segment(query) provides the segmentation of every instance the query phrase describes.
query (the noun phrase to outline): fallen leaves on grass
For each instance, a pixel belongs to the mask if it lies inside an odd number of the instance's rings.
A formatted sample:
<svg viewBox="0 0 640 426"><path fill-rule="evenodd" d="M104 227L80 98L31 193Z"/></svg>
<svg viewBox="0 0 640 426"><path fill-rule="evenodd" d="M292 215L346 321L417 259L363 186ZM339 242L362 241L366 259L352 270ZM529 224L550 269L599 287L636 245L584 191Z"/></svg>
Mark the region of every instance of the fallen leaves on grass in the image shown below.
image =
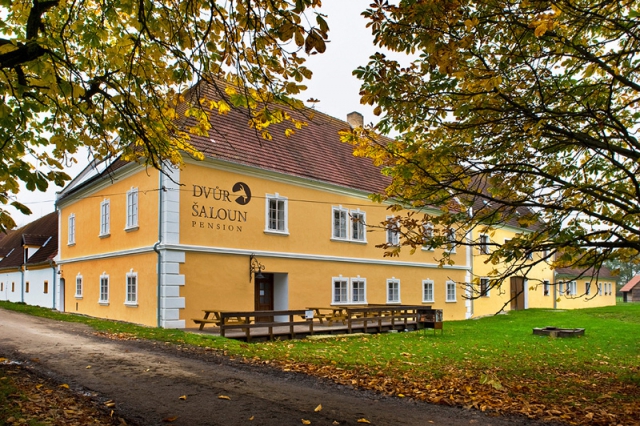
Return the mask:
<svg viewBox="0 0 640 426"><path fill-rule="evenodd" d="M438 368L438 376L416 378L403 369L388 365L377 371L367 370L363 367L343 368L331 363L318 365L287 360L270 362L282 370L299 372L329 379L337 383L372 390L399 397L406 397L431 403L463 407L500 415L515 414L546 421L567 422L580 425L638 424L636 417L640 406L640 388L637 384L618 380L612 372L572 371L559 369L539 371L528 377L505 378L501 376L499 368L482 371L452 365ZM551 389L577 389L576 394L550 397ZM599 395L587 398L583 389L590 389ZM258 359L244 359L248 362L263 363Z"/></svg>

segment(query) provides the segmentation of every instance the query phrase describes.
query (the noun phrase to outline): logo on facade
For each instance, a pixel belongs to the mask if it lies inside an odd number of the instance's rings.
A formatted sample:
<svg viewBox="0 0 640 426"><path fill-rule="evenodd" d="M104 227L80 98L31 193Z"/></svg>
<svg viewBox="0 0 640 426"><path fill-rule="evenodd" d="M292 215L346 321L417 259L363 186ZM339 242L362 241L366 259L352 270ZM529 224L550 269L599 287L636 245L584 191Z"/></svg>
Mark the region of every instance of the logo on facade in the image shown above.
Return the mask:
<svg viewBox="0 0 640 426"><path fill-rule="evenodd" d="M192 196L196 198L204 198L204 202L196 200L192 207L192 217L196 217L202 219L208 219L207 222L200 220L192 220L192 227L196 227L216 230L242 232L242 226L238 224L247 221L247 211L239 210L226 205L228 203L234 203L243 206L249 203L251 199L251 191L249 186L243 182L238 182L233 185L231 191L218 187L211 187L203 185L193 185L193 191Z"/></svg>

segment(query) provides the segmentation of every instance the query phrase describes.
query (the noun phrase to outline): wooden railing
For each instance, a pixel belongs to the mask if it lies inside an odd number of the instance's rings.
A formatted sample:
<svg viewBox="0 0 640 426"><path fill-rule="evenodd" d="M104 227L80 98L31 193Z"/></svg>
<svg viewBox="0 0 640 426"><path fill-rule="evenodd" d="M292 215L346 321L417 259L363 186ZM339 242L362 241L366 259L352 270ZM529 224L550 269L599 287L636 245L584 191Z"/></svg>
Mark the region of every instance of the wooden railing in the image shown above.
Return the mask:
<svg viewBox="0 0 640 426"><path fill-rule="evenodd" d="M286 334L293 340L296 334L295 326L306 326L307 330L298 330L299 333L313 334L313 319L305 319L307 310L284 310L274 311L258 311L224 312L220 314L221 319L220 328L220 335L226 338L226 332L230 330L235 330L242 329L245 333L246 342L251 342L251 330L268 328L269 332L269 339L273 340L274 336L273 327L289 327L289 333ZM275 321L275 317L288 317L288 321ZM304 318L300 320L296 320L296 318Z"/></svg>

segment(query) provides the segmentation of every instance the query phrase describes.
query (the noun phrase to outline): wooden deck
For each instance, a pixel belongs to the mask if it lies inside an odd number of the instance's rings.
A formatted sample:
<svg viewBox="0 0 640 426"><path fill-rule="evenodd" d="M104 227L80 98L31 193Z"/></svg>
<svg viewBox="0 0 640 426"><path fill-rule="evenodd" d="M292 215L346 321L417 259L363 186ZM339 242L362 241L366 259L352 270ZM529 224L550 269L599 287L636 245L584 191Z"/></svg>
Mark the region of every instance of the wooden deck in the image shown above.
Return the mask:
<svg viewBox="0 0 640 426"><path fill-rule="evenodd" d="M425 321L424 312L433 312L429 306L395 306L379 305L363 307L344 307L342 312L334 307L326 309L335 311L335 318L328 321L326 316L309 318L309 310L283 311L258 311L236 312L225 311L219 314L220 323L213 322L214 327L203 327L203 323L194 319L193 323L201 325L186 329L187 331L220 336L250 342L255 341L301 339L311 335L327 335L361 333L378 333L400 331L411 331L424 328L442 329L442 323L434 324ZM224 318L233 318L233 322L229 323ZM320 308L312 308L316 311Z"/></svg>

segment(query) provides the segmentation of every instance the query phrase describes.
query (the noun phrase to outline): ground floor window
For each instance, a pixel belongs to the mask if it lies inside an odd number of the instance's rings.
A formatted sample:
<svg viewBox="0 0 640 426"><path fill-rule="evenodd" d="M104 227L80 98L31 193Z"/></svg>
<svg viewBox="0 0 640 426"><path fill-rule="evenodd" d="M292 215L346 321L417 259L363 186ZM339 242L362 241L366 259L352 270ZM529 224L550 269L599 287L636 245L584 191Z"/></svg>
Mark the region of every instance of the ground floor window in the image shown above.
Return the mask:
<svg viewBox="0 0 640 426"><path fill-rule="evenodd" d="M126 299L125 304L136 305L138 301L137 298L137 273L133 272L132 268L131 271L126 274Z"/></svg>
<svg viewBox="0 0 640 426"><path fill-rule="evenodd" d="M452 281L447 281L446 284L446 302L455 302L456 300L456 283Z"/></svg>
<svg viewBox="0 0 640 426"><path fill-rule="evenodd" d="M100 284L99 303L104 304L108 304L109 302L109 276L105 274L104 274L100 276Z"/></svg>
<svg viewBox="0 0 640 426"><path fill-rule="evenodd" d="M400 281L396 279L387 279L387 303L400 303Z"/></svg>
<svg viewBox="0 0 640 426"><path fill-rule="evenodd" d="M569 281L567 284L567 295L573 296L577 295L577 286L575 281Z"/></svg>
<svg viewBox="0 0 640 426"><path fill-rule="evenodd" d="M428 280L422 280L423 290L423 302L431 303L434 302L434 284L433 280L426 279Z"/></svg>
<svg viewBox="0 0 640 426"><path fill-rule="evenodd" d="M30 286L29 282L25 282L25 292L28 293L29 293Z"/></svg>
<svg viewBox="0 0 640 426"><path fill-rule="evenodd" d="M591 282L585 282L585 293L586 295L590 295L591 291Z"/></svg>
<svg viewBox="0 0 640 426"><path fill-rule="evenodd" d="M48 281L44 281L43 289L43 293L47 294L49 290L49 286Z"/></svg>
<svg viewBox="0 0 640 426"><path fill-rule="evenodd" d="M545 296L549 296L550 294L550 284L549 280L544 280L543 283L543 295Z"/></svg>
<svg viewBox="0 0 640 426"><path fill-rule="evenodd" d="M83 279L81 275L79 273L78 276L76 278L76 284L75 297L78 298L82 298L83 294Z"/></svg>
<svg viewBox="0 0 640 426"><path fill-rule="evenodd" d="M354 278L334 277L332 280L332 303L336 304L359 303L366 303L366 279L358 277Z"/></svg>
<svg viewBox="0 0 640 426"><path fill-rule="evenodd" d="M487 278L481 278L480 281L480 295L486 297L490 296L489 295L490 289L490 280Z"/></svg>

